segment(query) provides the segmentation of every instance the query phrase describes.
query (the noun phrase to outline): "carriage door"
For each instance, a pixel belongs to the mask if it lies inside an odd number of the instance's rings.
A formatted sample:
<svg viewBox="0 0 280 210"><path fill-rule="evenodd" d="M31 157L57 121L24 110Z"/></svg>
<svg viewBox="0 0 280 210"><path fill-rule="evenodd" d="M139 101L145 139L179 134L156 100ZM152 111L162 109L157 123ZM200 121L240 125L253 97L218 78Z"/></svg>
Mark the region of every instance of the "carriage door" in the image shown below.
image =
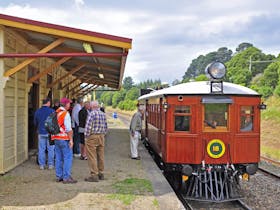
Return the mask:
<svg viewBox="0 0 280 210"><path fill-rule="evenodd" d="M232 103L232 99L228 97L224 96L213 96L209 97L202 97L202 118L203 122L202 131L203 129L202 136L202 148L204 156L201 158L207 162L205 163L210 163L223 162L227 162L228 152L230 140L229 115L230 117L230 104Z"/></svg>

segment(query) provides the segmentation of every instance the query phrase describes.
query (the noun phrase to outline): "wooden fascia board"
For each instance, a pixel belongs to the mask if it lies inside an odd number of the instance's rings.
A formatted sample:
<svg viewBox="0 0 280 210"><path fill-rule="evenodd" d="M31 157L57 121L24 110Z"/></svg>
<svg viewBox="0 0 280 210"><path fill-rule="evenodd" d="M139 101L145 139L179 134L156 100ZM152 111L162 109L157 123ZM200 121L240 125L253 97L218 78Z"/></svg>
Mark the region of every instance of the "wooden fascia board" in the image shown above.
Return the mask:
<svg viewBox="0 0 280 210"><path fill-rule="evenodd" d="M120 90L122 85L122 83L124 72L126 62L127 56L123 56L121 62L120 72L119 81L118 90Z"/></svg>
<svg viewBox="0 0 280 210"><path fill-rule="evenodd" d="M82 64L80 65L79 65L69 72L62 76L58 79L56 80L52 83L48 85L47 84L47 88L51 88L59 82L68 76L78 71L86 65Z"/></svg>
<svg viewBox="0 0 280 210"><path fill-rule="evenodd" d="M66 38L79 40L87 42L97 43L112 46L128 49L131 49L131 40L127 39L128 41L129 42L120 41L125 39L117 38L113 39L113 36L105 35L98 35L98 33L95 33L78 29L77 29L50 24L24 19L13 17L8 17L8 19L6 15L1 15L0 18L0 25L3 25L17 28L51 35L58 36ZM112 37L112 39L109 38Z"/></svg>
<svg viewBox="0 0 280 210"><path fill-rule="evenodd" d="M6 77L8 77L14 74L34 61L37 58L31 58L27 59L21 63L5 72L4 75ZM39 53L37 54L44 53L45 53L53 49L57 46L64 42L64 39L62 38L60 38L56 40L41 50L37 52Z"/></svg>
<svg viewBox="0 0 280 210"><path fill-rule="evenodd" d="M70 57L65 57L63 58L62 58L56 62L52 64L44 70L38 74L28 79L28 83L32 83L38 79L52 71L54 69L61 65L63 63L72 58Z"/></svg>

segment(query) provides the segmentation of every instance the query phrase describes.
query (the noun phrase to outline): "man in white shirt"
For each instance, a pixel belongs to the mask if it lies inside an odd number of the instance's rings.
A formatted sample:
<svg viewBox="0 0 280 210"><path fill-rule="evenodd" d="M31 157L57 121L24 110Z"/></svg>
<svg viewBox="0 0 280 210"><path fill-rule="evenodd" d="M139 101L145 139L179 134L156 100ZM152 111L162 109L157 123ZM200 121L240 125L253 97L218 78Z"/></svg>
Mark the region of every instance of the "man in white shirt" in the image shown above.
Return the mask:
<svg viewBox="0 0 280 210"><path fill-rule="evenodd" d="M83 100L82 98L78 98L76 103L72 110L72 120L74 129L74 133L73 140L74 140L73 153L75 157L79 157L80 155L80 139L78 130L79 126L79 112L82 108L83 104Z"/></svg>

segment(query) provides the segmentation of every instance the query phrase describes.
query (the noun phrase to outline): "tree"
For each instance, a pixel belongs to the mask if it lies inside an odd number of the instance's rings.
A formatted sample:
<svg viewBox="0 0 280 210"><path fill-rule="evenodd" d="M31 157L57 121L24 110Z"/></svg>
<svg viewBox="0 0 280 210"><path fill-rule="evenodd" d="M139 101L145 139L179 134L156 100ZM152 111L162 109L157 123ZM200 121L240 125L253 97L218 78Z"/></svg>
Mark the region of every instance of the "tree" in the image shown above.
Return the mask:
<svg viewBox="0 0 280 210"><path fill-rule="evenodd" d="M132 88L133 86L133 82L134 84L132 77L128 76L130 77L125 77L123 81L123 84L122 85L125 90L128 90Z"/></svg>
<svg viewBox="0 0 280 210"><path fill-rule="evenodd" d="M177 85L181 83L178 79L176 79L172 82L172 86Z"/></svg>
<svg viewBox="0 0 280 210"><path fill-rule="evenodd" d="M132 100L137 100L137 99L139 96L139 89L136 87L135 87L131 88L131 89L127 91L125 98L125 100L130 100L134 101Z"/></svg>
<svg viewBox="0 0 280 210"><path fill-rule="evenodd" d="M211 52L205 55L206 56L202 55L198 56L196 59L192 60L192 62L185 73L185 74L183 77L183 81L190 81L188 80L193 79L196 77L201 74L205 74L205 70L206 66L212 62L217 61L223 62L224 63L230 60L232 56L232 51L229 49L225 47L222 47L217 50L218 51Z"/></svg>
<svg viewBox="0 0 280 210"><path fill-rule="evenodd" d="M240 44L239 44L237 48L236 47L236 52L238 52L238 53L243 51L250 47L253 47L253 44L245 42L244 42Z"/></svg>
<svg viewBox="0 0 280 210"><path fill-rule="evenodd" d="M195 81L208 81L209 80L207 76L204 74L200 74L202 75L198 75L195 79Z"/></svg>
<svg viewBox="0 0 280 210"><path fill-rule="evenodd" d="M251 68L250 70L249 63L250 59L254 61L262 61L272 57L268 56L263 53L258 49L254 47L250 47L232 57L232 59L226 63L227 69L226 80L237 84L241 84L247 86L249 86L250 82L254 76L255 76L260 73L263 73L265 68L270 64L268 63L252 63Z"/></svg>
<svg viewBox="0 0 280 210"><path fill-rule="evenodd" d="M118 106L119 102L123 100L123 99L120 92L117 92L113 95L112 100L112 107L115 108Z"/></svg>

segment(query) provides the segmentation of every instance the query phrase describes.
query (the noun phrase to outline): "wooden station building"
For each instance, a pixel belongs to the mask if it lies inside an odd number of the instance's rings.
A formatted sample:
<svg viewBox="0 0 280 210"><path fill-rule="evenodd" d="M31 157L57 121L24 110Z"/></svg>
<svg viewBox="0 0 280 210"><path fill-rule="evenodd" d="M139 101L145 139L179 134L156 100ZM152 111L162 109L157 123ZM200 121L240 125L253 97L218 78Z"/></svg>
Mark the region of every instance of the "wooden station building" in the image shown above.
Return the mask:
<svg viewBox="0 0 280 210"><path fill-rule="evenodd" d="M109 87L118 90L121 86L127 57L132 44L132 39L52 24L21 18L0 14L0 131L0 174L7 172L28 159L28 151L37 148L37 136L36 131L33 125L33 117L35 110L41 106L42 99L48 97L52 99L59 99L63 97L76 98L80 96L84 96L100 86Z"/></svg>

